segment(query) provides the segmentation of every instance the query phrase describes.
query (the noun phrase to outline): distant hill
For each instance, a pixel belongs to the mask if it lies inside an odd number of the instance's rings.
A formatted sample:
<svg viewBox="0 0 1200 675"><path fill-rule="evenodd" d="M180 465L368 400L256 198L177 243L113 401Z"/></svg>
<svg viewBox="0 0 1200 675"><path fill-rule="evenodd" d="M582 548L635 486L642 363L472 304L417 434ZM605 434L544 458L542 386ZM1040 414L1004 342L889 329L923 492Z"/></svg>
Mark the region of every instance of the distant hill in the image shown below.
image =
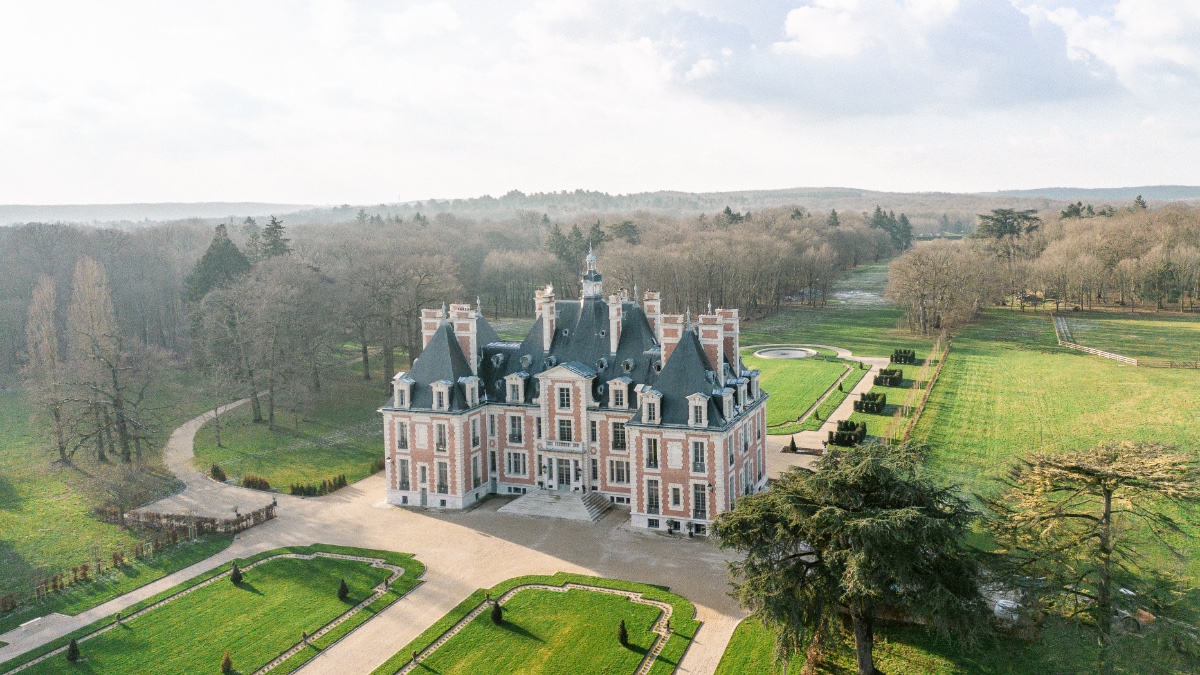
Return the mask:
<svg viewBox="0 0 1200 675"><path fill-rule="evenodd" d="M1100 201L1104 200L1121 201L1133 200L1139 195L1148 200L1170 201L1200 199L1200 186L1164 185L1112 188L1078 188L1060 187L999 191L992 193L982 193L1017 197L1044 198L1067 201Z"/></svg>
<svg viewBox="0 0 1200 675"><path fill-rule="evenodd" d="M251 202L203 202L199 203L154 203L75 205L0 205L0 224L61 221L78 222L136 222L145 220L158 222L191 218L259 217L274 214L288 213L309 207L305 205L276 204Z"/></svg>

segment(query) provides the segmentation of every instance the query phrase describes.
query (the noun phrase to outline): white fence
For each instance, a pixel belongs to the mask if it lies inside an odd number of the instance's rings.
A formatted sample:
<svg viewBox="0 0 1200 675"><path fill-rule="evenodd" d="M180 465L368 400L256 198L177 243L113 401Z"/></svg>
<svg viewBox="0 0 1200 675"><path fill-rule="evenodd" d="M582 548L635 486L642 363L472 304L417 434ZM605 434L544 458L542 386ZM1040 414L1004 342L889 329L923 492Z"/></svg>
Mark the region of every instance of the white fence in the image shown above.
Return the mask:
<svg viewBox="0 0 1200 675"><path fill-rule="evenodd" d="M1068 348L1135 366L1139 365L1137 359L1081 345L1075 343L1066 318L1052 313L1053 322L1056 332L1057 340L1059 345Z"/></svg>

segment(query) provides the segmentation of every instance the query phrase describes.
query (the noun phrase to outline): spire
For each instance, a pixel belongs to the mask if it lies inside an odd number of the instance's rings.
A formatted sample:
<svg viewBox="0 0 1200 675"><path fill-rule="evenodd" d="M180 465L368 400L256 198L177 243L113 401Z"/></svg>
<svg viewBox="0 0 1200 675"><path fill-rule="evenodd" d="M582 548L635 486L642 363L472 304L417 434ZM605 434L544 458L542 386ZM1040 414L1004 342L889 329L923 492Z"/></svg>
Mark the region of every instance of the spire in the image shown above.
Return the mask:
<svg viewBox="0 0 1200 675"><path fill-rule="evenodd" d="M597 269L597 258L591 246L589 244L589 252L586 258L586 262L587 270L583 276L582 281L583 290L581 298L591 296L602 296L603 293L602 288L601 276Z"/></svg>
<svg viewBox="0 0 1200 675"><path fill-rule="evenodd" d="M476 311L481 313L482 309L481 296L477 295L476 307ZM710 309L711 307L711 302L710 304Z"/></svg>

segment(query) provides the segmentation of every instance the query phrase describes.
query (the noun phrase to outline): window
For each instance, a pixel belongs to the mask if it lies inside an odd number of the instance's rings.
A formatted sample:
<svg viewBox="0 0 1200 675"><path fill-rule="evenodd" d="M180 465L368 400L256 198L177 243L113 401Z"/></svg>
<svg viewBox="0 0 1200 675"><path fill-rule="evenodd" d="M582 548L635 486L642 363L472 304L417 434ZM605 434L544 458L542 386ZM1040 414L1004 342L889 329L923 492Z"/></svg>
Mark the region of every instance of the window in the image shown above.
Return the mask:
<svg viewBox="0 0 1200 675"><path fill-rule="evenodd" d="M618 386L613 388L613 406L619 408L625 407L625 392L623 387Z"/></svg>
<svg viewBox="0 0 1200 675"><path fill-rule="evenodd" d="M545 470L545 466L542 455L538 453L537 458L537 475L540 476L544 475Z"/></svg>
<svg viewBox="0 0 1200 675"><path fill-rule="evenodd" d="M659 514L660 508L659 481L651 479L646 481L646 513L653 515Z"/></svg>
<svg viewBox="0 0 1200 675"><path fill-rule="evenodd" d="M645 459L646 467L650 469L659 469L659 442L657 438L647 438L645 441Z"/></svg>
<svg viewBox="0 0 1200 675"><path fill-rule="evenodd" d="M681 504L681 488L677 486L671 486L671 506L676 509L680 508Z"/></svg>
<svg viewBox="0 0 1200 675"><path fill-rule="evenodd" d="M489 451L489 475L494 476L497 470L496 453L495 451Z"/></svg>
<svg viewBox="0 0 1200 675"><path fill-rule="evenodd" d="M696 482L693 486L693 499L692 504L693 510L692 517L696 519L706 519L708 515L707 508L707 490L706 485Z"/></svg>
<svg viewBox="0 0 1200 675"><path fill-rule="evenodd" d="M646 402L646 421L652 423L656 421L657 417L657 405L653 402Z"/></svg>
<svg viewBox="0 0 1200 675"><path fill-rule="evenodd" d="M478 455L471 458L472 480L472 489L478 488L482 483L482 478L480 470L480 463Z"/></svg>
<svg viewBox="0 0 1200 675"><path fill-rule="evenodd" d="M647 527L651 529L660 529L660 523L659 519L647 519Z"/></svg>
<svg viewBox="0 0 1200 675"><path fill-rule="evenodd" d="M614 422L612 425L611 448L614 450L626 450L626 437L625 426L623 422Z"/></svg>
<svg viewBox="0 0 1200 675"><path fill-rule="evenodd" d="M599 481L598 472L598 460L594 458L591 461L591 481Z"/></svg>
<svg viewBox="0 0 1200 675"><path fill-rule="evenodd" d="M706 471L706 443L703 441L692 441L692 472L703 473Z"/></svg>
<svg viewBox="0 0 1200 675"><path fill-rule="evenodd" d="M523 421L521 417L517 416L510 416L508 419L508 441L511 443L523 443Z"/></svg>
<svg viewBox="0 0 1200 675"><path fill-rule="evenodd" d="M425 484L428 482L427 469L427 465L419 465L419 484Z"/></svg>
<svg viewBox="0 0 1200 675"><path fill-rule="evenodd" d="M447 429L445 424L440 424L435 424L435 450L439 452L446 452L447 448Z"/></svg>
<svg viewBox="0 0 1200 675"><path fill-rule="evenodd" d="M397 407L404 407L406 404L406 393L404 389L397 389L395 395L395 401Z"/></svg>
<svg viewBox="0 0 1200 675"><path fill-rule="evenodd" d="M598 442L598 421L592 420L590 424L589 438L590 442L594 443Z"/></svg>
<svg viewBox="0 0 1200 675"><path fill-rule="evenodd" d="M572 420L568 419L560 419L558 422L558 440L568 442L573 441L573 427Z"/></svg>
<svg viewBox="0 0 1200 675"><path fill-rule="evenodd" d="M506 454L507 464L506 473L511 476L525 476L528 474L527 465L527 455L524 453L510 452Z"/></svg>
<svg viewBox="0 0 1200 675"><path fill-rule="evenodd" d="M396 445L398 450L405 450L409 449L408 426L406 422L398 422L396 425Z"/></svg>
<svg viewBox="0 0 1200 675"><path fill-rule="evenodd" d="M560 387L558 390L558 409L567 410L571 408L571 392L569 387Z"/></svg>
<svg viewBox="0 0 1200 675"><path fill-rule="evenodd" d="M517 384L511 384L509 388L509 402L521 402L520 390L520 386Z"/></svg>
<svg viewBox="0 0 1200 675"><path fill-rule="evenodd" d="M621 460L609 460L609 483L618 484L624 484L629 482L629 462Z"/></svg>
<svg viewBox="0 0 1200 675"><path fill-rule="evenodd" d="M488 432L489 438L494 438L496 435L496 420L495 415L489 415L488 418L489 426L489 430Z"/></svg>
<svg viewBox="0 0 1200 675"><path fill-rule="evenodd" d="M437 477L436 492L439 494L448 494L448 463L444 461L439 461L437 464Z"/></svg>
<svg viewBox="0 0 1200 675"><path fill-rule="evenodd" d="M538 416L535 420L535 435L536 439L540 440L543 436L542 425L542 418Z"/></svg>
<svg viewBox="0 0 1200 675"><path fill-rule="evenodd" d="M435 409L445 409L445 393L441 391L436 391L436 402Z"/></svg>
<svg viewBox="0 0 1200 675"><path fill-rule="evenodd" d="M409 459L399 459L397 462L398 490L411 490L409 468Z"/></svg>
<svg viewBox="0 0 1200 675"><path fill-rule="evenodd" d="M480 442L478 427L479 420L476 418L472 418L470 423L471 431L471 447L478 447Z"/></svg>

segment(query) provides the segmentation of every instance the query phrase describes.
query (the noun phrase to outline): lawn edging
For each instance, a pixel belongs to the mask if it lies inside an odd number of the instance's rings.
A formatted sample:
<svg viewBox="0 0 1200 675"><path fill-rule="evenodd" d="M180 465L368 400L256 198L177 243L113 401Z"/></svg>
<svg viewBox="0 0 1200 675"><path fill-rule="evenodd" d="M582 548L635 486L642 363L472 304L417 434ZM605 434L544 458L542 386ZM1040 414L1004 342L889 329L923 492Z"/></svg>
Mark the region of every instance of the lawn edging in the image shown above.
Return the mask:
<svg viewBox="0 0 1200 675"><path fill-rule="evenodd" d="M293 546L276 548L247 557L234 560L203 573L131 606L122 611L121 615L126 618L132 614L169 599L210 580L229 572L234 562L243 568L266 558L287 554L310 555L317 552L378 558L388 563L402 567L405 571L392 585L388 592L355 616L362 615L377 603L388 598L398 586L404 586L403 591L371 613L371 617L385 606L400 598L421 582L426 567L410 554L323 544L315 544L308 546ZM10 660L0 664L0 673L6 674L31 662L64 647L72 640L82 638L115 623L115 615L110 615ZM366 620L365 618L329 640L331 645ZM299 660L288 669L280 672L291 672L315 655L315 651L306 658ZM339 632L336 628L325 637ZM286 660L280 667L289 665ZM303 651L297 656L307 653ZM349 620L343 623L353 623Z"/></svg>
<svg viewBox="0 0 1200 675"><path fill-rule="evenodd" d="M412 652L422 652L490 597L498 597L517 587L535 584L563 586L569 583L598 588L635 592L647 599L666 603L672 606L671 635L655 660L649 672L658 675L666 675L675 671L701 624L695 617L695 607L690 601L663 587L628 581L560 572L553 575L531 575L511 578L488 589L477 589L440 619L373 671L371 675L394 675L410 662Z"/></svg>

